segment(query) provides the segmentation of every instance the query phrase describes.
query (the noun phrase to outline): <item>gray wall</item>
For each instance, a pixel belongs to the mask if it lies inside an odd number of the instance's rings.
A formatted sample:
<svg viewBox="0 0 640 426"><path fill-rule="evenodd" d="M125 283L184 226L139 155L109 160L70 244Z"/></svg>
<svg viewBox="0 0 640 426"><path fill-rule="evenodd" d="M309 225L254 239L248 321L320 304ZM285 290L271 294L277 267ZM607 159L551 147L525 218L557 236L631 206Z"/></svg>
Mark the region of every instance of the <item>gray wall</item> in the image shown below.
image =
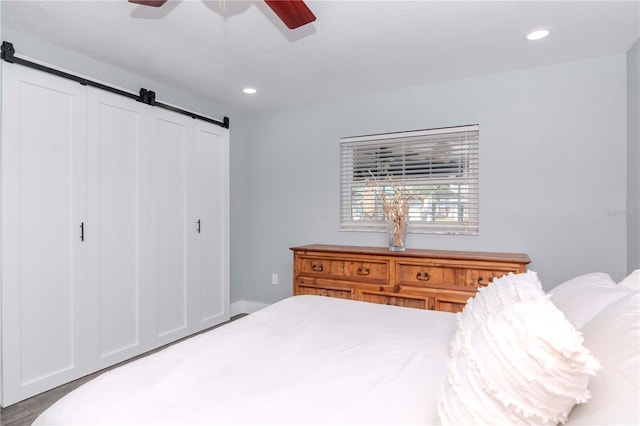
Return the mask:
<svg viewBox="0 0 640 426"><path fill-rule="evenodd" d="M627 53L627 105L628 111L627 134L628 141L627 170L627 273L640 268L640 38Z"/></svg>
<svg viewBox="0 0 640 426"><path fill-rule="evenodd" d="M626 274L626 217L615 213L626 209L627 97L625 54L602 58L453 81L279 110L245 115L236 120L233 144L242 144L242 164L232 166L235 196L242 204L234 207L232 284L236 299L270 303L290 295L292 278L291 246L316 243L384 246L384 234L338 231L339 174L338 169L338 138L348 136L479 123L480 127L480 236L435 236L411 233L407 238L408 247L421 248L527 252L533 261L530 268L538 272L547 289L571 277L593 271L607 271L616 281ZM279 273L281 285L271 285L271 273Z"/></svg>

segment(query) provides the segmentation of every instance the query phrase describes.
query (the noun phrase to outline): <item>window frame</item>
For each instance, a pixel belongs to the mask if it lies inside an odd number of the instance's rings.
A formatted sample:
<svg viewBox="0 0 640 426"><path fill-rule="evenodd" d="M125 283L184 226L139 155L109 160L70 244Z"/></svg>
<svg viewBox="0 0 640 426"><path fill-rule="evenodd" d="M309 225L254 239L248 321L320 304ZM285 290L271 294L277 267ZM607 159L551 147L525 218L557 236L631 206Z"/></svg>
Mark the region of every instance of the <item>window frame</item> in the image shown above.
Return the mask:
<svg viewBox="0 0 640 426"><path fill-rule="evenodd" d="M444 234L449 235L479 235L479 124L339 138L340 176L339 231L386 232L385 222L379 211L380 198L374 201L375 211L372 210L371 196L377 196L370 191L378 184L378 195L380 189L388 190L391 184L401 184L413 191L428 194L413 205L423 204L417 209L422 219L416 219L415 208L413 217L410 209L408 227L408 233ZM434 151L448 160L439 166L434 161ZM385 166L381 168L383 156L379 153L384 149L390 160L386 160ZM390 184L384 176L384 168L391 171ZM373 165L374 173L362 165ZM371 219L363 219L365 209ZM354 199L359 197L363 200L354 204ZM362 177L368 172L372 178ZM446 215L438 219L437 213ZM355 159L368 156L367 160ZM430 160L423 159L428 153ZM434 197L439 191L441 198ZM416 163L416 158L421 158L421 162ZM354 219L354 214L358 215L359 219Z"/></svg>

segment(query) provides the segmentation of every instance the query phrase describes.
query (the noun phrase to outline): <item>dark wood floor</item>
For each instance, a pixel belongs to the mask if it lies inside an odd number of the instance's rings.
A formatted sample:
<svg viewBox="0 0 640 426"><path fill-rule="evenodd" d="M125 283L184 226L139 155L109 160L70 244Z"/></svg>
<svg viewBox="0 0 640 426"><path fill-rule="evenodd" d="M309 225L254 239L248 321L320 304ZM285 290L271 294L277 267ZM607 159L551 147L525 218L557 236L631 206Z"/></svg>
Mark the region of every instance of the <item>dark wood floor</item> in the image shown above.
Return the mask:
<svg viewBox="0 0 640 426"><path fill-rule="evenodd" d="M37 416L59 399L71 391L108 370L127 363L138 358L160 350L179 342L178 341L146 353L109 368L79 379L10 406L4 409L0 408L0 426L30 426ZM230 322L242 317L247 314L240 314L231 318ZM224 323L202 331L198 334L205 332L228 323ZM179 341L181 341L194 336L190 336Z"/></svg>

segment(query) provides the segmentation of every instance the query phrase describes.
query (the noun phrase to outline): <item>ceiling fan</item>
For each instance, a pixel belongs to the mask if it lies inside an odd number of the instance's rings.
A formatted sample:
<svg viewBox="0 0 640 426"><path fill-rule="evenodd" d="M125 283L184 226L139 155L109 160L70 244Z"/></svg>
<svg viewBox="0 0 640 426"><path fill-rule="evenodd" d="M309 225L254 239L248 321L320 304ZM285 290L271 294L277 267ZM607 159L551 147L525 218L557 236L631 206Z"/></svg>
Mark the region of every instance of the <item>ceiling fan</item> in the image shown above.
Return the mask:
<svg viewBox="0 0 640 426"><path fill-rule="evenodd" d="M265 2L284 23L289 29L294 29L312 22L316 20L315 16L307 6L303 0L264 0ZM128 0L129 2L141 5L156 7L162 6L168 0Z"/></svg>

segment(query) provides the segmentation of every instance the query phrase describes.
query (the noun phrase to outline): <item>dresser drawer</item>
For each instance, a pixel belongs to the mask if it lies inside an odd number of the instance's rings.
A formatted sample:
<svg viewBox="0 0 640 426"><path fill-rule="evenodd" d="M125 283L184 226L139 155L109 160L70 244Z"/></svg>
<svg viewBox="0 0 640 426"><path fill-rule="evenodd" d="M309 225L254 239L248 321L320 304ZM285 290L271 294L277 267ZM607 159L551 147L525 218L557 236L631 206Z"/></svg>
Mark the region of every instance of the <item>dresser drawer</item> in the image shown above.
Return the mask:
<svg viewBox="0 0 640 426"><path fill-rule="evenodd" d="M416 296L392 293L388 293L376 291L362 290L358 292L358 300L374 303L422 309L432 309L429 305L429 298L424 296Z"/></svg>
<svg viewBox="0 0 640 426"><path fill-rule="evenodd" d="M490 270L474 269L466 270L466 280L468 285L477 287L486 286L495 279L514 271L508 270Z"/></svg>
<svg viewBox="0 0 640 426"><path fill-rule="evenodd" d="M485 269L471 269L456 267L425 266L423 265L398 263L396 271L396 281L397 285L404 286L432 288L456 288L467 291L472 291L479 287L488 285L494 279L502 276L510 272L518 272L507 269L503 270Z"/></svg>
<svg viewBox="0 0 640 426"><path fill-rule="evenodd" d="M384 260L376 261L361 259L335 259L323 257L300 257L298 264L299 269L298 273L310 276L323 277L330 277L338 279L345 278L355 281L384 284L389 281L389 262Z"/></svg>
<svg viewBox="0 0 640 426"><path fill-rule="evenodd" d="M433 296L435 310L456 313L461 312L469 299L475 296L475 293L453 292L436 292Z"/></svg>
<svg viewBox="0 0 640 426"><path fill-rule="evenodd" d="M296 295L317 295L338 298L349 299L353 299L354 293L354 288L349 288L334 286L320 286L312 285L298 284L296 287Z"/></svg>
<svg viewBox="0 0 640 426"><path fill-rule="evenodd" d="M469 298L474 297L475 292L447 291L433 291L427 290L424 294L420 295L397 293L391 293L380 291L360 290L356 294L358 300L375 303L423 309L431 309L454 313L462 311Z"/></svg>
<svg viewBox="0 0 640 426"><path fill-rule="evenodd" d="M424 287L429 288L435 285L446 285L455 282L455 269L451 268L430 266L408 263L402 263L398 262L396 268L396 284L402 286Z"/></svg>

